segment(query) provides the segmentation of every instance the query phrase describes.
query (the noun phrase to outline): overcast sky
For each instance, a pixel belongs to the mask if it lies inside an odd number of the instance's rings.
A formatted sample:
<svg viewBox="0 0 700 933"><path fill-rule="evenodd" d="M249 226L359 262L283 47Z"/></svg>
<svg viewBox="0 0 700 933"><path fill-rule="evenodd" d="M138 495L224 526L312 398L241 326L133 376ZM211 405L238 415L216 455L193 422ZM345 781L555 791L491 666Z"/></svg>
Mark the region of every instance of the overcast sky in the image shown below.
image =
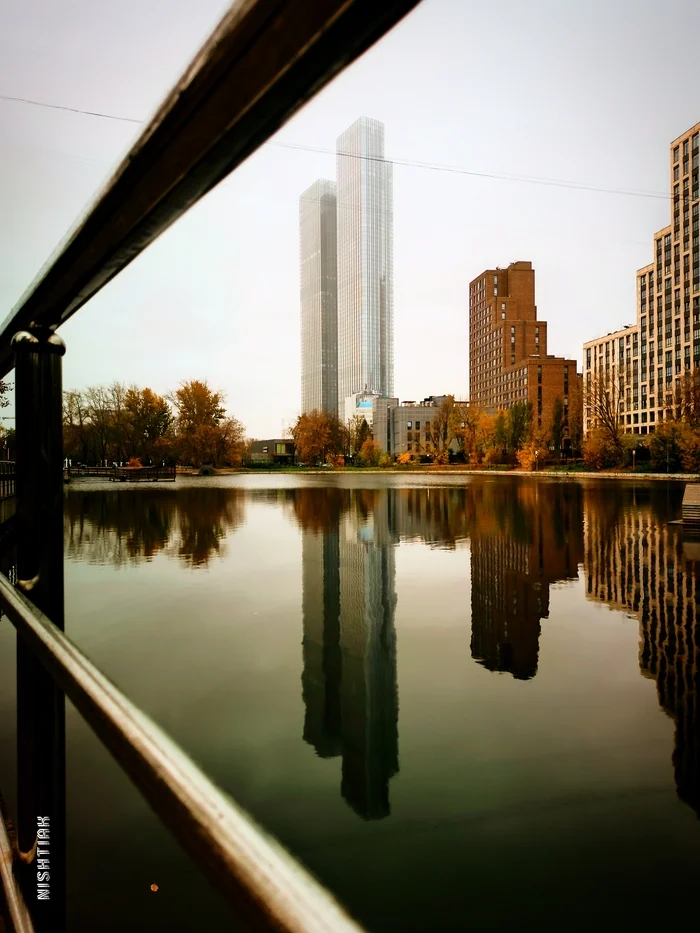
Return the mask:
<svg viewBox="0 0 700 933"><path fill-rule="evenodd" d="M468 390L468 282L485 268L531 259L536 269L538 315L549 322L549 352L580 359L582 342L634 320L635 270L652 259L652 233L669 221L668 143L700 118L697 62L690 53L700 32L700 4L695 0L503 0L499 3L473 3L468 0L424 0L414 13L283 127L275 141L328 150L327 154L267 144L157 241L60 330L67 344L63 381L68 389L118 380L166 392L184 379L201 378L226 391L229 411L243 421L252 437L276 436L297 415L300 397L298 197L317 177L335 177L335 138L361 114L385 121L386 158L454 167L460 172L396 165L394 169L395 307L395 391L402 400ZM0 0L0 94L147 120L228 5L224 0ZM138 125L0 100L0 317L4 317L140 131ZM539 177L640 194L600 193L474 175L470 173Z"/></svg>

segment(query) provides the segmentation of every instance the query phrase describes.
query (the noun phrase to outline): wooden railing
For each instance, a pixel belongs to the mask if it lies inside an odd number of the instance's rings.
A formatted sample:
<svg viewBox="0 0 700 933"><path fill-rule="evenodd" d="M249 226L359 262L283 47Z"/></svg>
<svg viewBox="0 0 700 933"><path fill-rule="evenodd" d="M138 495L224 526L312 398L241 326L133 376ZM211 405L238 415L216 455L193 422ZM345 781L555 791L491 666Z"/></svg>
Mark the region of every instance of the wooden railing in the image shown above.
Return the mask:
<svg viewBox="0 0 700 933"><path fill-rule="evenodd" d="M392 27L419 0L239 0L233 4L94 203L0 327L0 378L15 369L17 584L0 577L0 607L17 629L17 675L18 795L15 843L0 826L0 878L5 894L5 922L12 931L65 931L65 698L66 694L203 872L245 918L248 928L291 933L358 932L357 926L314 879L203 774L172 741L105 678L64 634L63 553L62 341L54 332L166 229L279 129L306 101ZM50 820L50 899L38 899L38 858L44 858L37 818Z"/></svg>

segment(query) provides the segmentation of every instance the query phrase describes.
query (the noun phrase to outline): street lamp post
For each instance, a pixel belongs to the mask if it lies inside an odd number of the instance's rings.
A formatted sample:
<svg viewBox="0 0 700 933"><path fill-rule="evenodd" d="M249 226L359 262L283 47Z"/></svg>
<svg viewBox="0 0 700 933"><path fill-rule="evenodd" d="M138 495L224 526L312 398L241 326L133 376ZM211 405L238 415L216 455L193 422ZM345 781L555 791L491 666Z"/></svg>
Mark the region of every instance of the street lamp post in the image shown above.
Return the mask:
<svg viewBox="0 0 700 933"><path fill-rule="evenodd" d="M538 464L539 450L536 450L535 452L536 464L536 471L538 471Z"/></svg>
<svg viewBox="0 0 700 933"><path fill-rule="evenodd" d="M632 448L633 468L633 472L637 471L636 470L636 448Z"/></svg>

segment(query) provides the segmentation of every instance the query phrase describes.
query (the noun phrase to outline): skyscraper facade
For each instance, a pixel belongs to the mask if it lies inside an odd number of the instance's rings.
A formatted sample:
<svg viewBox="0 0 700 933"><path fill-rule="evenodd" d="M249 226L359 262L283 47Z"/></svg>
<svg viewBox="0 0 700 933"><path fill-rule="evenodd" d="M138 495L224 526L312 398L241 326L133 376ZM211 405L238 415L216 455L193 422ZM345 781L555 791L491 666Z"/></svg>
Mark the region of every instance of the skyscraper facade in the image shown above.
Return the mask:
<svg viewBox="0 0 700 933"><path fill-rule="evenodd" d="M636 271L636 322L621 332L611 333L584 343L585 423L587 429L596 425L595 396L606 391L614 397L621 431L637 434L653 434L658 424L681 417L685 389L700 369L700 123L696 123L669 144L670 224L654 233L651 263ZM612 365L617 355L618 363L616 371Z"/></svg>
<svg viewBox="0 0 700 933"><path fill-rule="evenodd" d="M349 127L337 140L338 336L338 414L344 420L346 397L363 391L392 397L394 380L393 299L393 179L392 164L384 161L384 125L379 121L363 117Z"/></svg>
<svg viewBox="0 0 700 933"><path fill-rule="evenodd" d="M321 411L335 414L338 409L338 378L337 253L336 187L334 182L320 178L300 196L300 271L302 384L301 389L302 412Z"/></svg>

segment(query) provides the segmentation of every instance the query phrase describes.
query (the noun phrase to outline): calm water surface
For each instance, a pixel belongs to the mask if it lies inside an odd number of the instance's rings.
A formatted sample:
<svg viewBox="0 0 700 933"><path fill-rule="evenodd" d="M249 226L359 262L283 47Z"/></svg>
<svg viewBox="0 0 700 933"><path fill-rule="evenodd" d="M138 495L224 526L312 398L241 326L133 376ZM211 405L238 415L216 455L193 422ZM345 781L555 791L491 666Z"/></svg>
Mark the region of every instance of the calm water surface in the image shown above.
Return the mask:
<svg viewBox="0 0 700 933"><path fill-rule="evenodd" d="M176 739L200 765L310 868L371 931L696 928L700 869L700 782L698 700L698 564L668 520L678 516L683 485L452 477L437 485L418 477L251 477L185 480L170 486L125 488L75 482L65 496L67 632L112 679ZM72 708L68 709L70 931L175 931L236 928L222 906ZM0 748L11 749L14 733L14 634L6 621L0 623ZM0 780L13 804L12 755L0 764Z"/></svg>

